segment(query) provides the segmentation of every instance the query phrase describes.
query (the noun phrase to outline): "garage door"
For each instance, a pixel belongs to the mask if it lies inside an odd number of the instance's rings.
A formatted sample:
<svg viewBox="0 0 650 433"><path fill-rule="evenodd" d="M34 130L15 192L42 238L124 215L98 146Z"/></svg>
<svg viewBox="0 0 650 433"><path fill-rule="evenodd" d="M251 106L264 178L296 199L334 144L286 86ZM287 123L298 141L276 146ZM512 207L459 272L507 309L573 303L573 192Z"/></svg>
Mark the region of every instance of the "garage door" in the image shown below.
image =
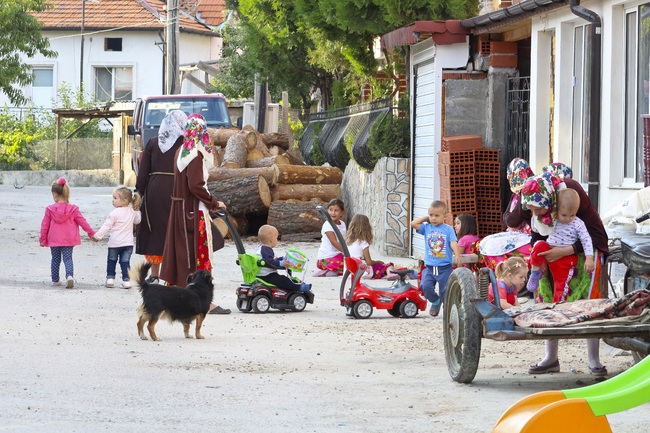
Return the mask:
<svg viewBox="0 0 650 433"><path fill-rule="evenodd" d="M412 215L414 219L428 214L428 208L432 201L439 198L440 194L437 179L437 170L436 121L437 111L436 102L439 98L436 91L436 67L434 58L419 64L414 67L414 139L412 181ZM424 256L424 241L423 236L416 233L412 229L411 255L421 260Z"/></svg>

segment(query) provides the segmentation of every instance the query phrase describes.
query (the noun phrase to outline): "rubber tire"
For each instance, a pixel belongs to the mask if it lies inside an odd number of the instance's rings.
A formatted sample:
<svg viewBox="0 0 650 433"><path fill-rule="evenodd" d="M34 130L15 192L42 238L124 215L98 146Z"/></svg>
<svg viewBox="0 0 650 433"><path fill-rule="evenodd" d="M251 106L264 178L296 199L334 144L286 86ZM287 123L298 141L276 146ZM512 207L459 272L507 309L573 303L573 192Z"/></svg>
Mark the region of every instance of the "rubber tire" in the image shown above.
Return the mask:
<svg viewBox="0 0 650 433"><path fill-rule="evenodd" d="M373 308L370 302L366 300L360 300L355 303L353 309L353 313L355 318L360 319L367 319L371 317L373 312Z"/></svg>
<svg viewBox="0 0 650 433"><path fill-rule="evenodd" d="M396 302L393 307L387 310L390 315L394 317L400 317L400 308L401 302Z"/></svg>
<svg viewBox="0 0 650 433"><path fill-rule="evenodd" d="M462 383L470 383L475 377L478 367L480 356L482 332L482 319L475 307L469 301L480 298L475 275L467 268L458 268L452 272L447 283L443 311L443 333L445 357L449 374L454 381Z"/></svg>
<svg viewBox="0 0 650 433"><path fill-rule="evenodd" d="M414 301L410 300L405 300L407 301L402 302L399 308L400 313L401 317L408 318L413 318L417 316L419 309L417 305Z"/></svg>
<svg viewBox="0 0 650 433"><path fill-rule="evenodd" d="M270 307L270 300L264 295L257 295L252 301L252 308L255 313L265 313L269 311ZM262 302L261 304L260 306L260 302Z"/></svg>
<svg viewBox="0 0 650 433"><path fill-rule="evenodd" d="M306 306L307 302L306 295L299 293L292 295L289 301L289 305L291 306L291 310L295 312L300 312L304 310ZM300 298L301 299L303 299L302 300L297 307L296 305L296 300Z"/></svg>

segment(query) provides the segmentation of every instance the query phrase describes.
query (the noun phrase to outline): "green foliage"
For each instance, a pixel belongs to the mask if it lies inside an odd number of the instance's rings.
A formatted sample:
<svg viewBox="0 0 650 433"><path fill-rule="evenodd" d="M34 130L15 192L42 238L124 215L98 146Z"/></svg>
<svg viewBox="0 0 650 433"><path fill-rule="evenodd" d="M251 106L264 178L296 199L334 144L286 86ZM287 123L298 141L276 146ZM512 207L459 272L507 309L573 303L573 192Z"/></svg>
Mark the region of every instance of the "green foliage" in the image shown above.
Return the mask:
<svg viewBox="0 0 650 433"><path fill-rule="evenodd" d="M21 88L30 84L34 79L31 66L21 61L21 56L31 58L39 54L48 57L55 57L57 53L49 49L49 40L40 33L41 25L28 11L40 12L52 6L45 0L0 0L0 27L2 31L0 35L0 89L9 99L13 105L20 105L26 102Z"/></svg>
<svg viewBox="0 0 650 433"><path fill-rule="evenodd" d="M372 162L375 163L379 159L386 156L395 157L410 157L410 133L409 120L408 116L400 118L389 112L385 117L379 117L377 121L372 125L368 141L367 146L372 156Z"/></svg>
<svg viewBox="0 0 650 433"><path fill-rule="evenodd" d="M9 112L6 106L0 113L0 170L28 169L33 162L35 156L32 147L36 140L43 136L39 131L38 123L35 117L32 113L28 114L26 120L22 122Z"/></svg>
<svg viewBox="0 0 650 433"><path fill-rule="evenodd" d="M315 122L313 128L312 132L315 136L312 151L310 156L314 165L319 166L325 163L326 161L319 144L319 138L326 122Z"/></svg>
<svg viewBox="0 0 650 433"><path fill-rule="evenodd" d="M23 120L16 117L6 106L0 113L0 170L49 169L54 167L54 156L49 156L53 152L52 141L56 139L56 116L49 111L41 109L29 109L23 116ZM74 89L65 82L58 91L52 105L58 108L76 109L93 107L98 105L96 99L87 97L81 88ZM112 130L105 132L101 130L96 119L86 125L75 134L74 138L107 138L112 136ZM61 119L60 137L64 138L84 123L78 119Z"/></svg>

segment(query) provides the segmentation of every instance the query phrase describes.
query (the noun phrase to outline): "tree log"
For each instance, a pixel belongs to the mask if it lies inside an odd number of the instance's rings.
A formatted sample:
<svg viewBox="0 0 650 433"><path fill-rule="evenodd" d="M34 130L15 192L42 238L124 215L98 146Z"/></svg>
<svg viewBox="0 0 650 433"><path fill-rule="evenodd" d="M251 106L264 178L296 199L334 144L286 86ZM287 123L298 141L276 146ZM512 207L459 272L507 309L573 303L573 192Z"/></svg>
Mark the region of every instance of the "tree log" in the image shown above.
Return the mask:
<svg viewBox="0 0 650 433"><path fill-rule="evenodd" d="M227 168L245 168L248 149L246 140L244 135L237 134L232 136L228 141L225 150L222 161L221 166Z"/></svg>
<svg viewBox="0 0 650 433"><path fill-rule="evenodd" d="M256 148L248 150L246 167L249 167L249 162L253 160L258 160L263 159L265 158L263 153L262 153L259 149ZM268 165L269 166L273 164Z"/></svg>
<svg viewBox="0 0 650 433"><path fill-rule="evenodd" d="M229 235L229 230L227 225L221 218L217 217L213 218L212 223L218 229L224 239L225 238Z"/></svg>
<svg viewBox="0 0 650 433"><path fill-rule="evenodd" d="M285 151L289 149L289 139L287 135L278 133L264 133L266 134L261 134L261 138L264 143L267 147L276 146L281 148Z"/></svg>
<svg viewBox="0 0 650 433"><path fill-rule="evenodd" d="M280 234L290 234L316 232L321 230L324 220L320 215L316 209L317 205L322 204L319 202L315 202L274 201L269 208L267 220L268 224L273 225L277 229Z"/></svg>
<svg viewBox="0 0 650 433"><path fill-rule="evenodd" d="M252 168L259 167L270 167L275 164L280 165L286 165L291 164L290 158L284 154L280 155L262 158L256 159L249 159L246 164L246 167Z"/></svg>
<svg viewBox="0 0 650 433"><path fill-rule="evenodd" d="M247 213L259 213L266 212L271 203L271 198L268 184L262 176L257 175L228 179L217 182L208 182L208 189L213 196L225 203L229 212L234 215L243 215Z"/></svg>
<svg viewBox="0 0 650 433"><path fill-rule="evenodd" d="M248 231L249 225L247 218L243 215L233 215L229 214L229 218L231 222L237 231L239 235L243 235Z"/></svg>
<svg viewBox="0 0 650 433"><path fill-rule="evenodd" d="M274 165L274 184L341 184L343 173L339 168L335 167L307 166L293 165Z"/></svg>
<svg viewBox="0 0 650 433"><path fill-rule="evenodd" d="M238 168L232 169L221 167L214 167L209 170L209 175L208 182L222 181L227 179L238 178L254 175L259 175L263 176L269 185L273 184L274 171L272 167L246 168Z"/></svg>
<svg viewBox="0 0 650 433"><path fill-rule="evenodd" d="M210 139L212 145L218 147L225 147L230 137L241 132L240 128L229 128L227 129L222 127L217 129L215 128L207 128Z"/></svg>
<svg viewBox="0 0 650 433"><path fill-rule="evenodd" d="M300 233L284 234L281 238L282 242L307 242L319 240L322 238L321 232L319 231L317 232Z"/></svg>
<svg viewBox="0 0 650 433"><path fill-rule="evenodd" d="M327 202L335 198L341 198L341 192L340 185L336 184L278 184L271 188L271 193L272 201L287 200L291 199L300 200L311 200L315 198Z"/></svg>
<svg viewBox="0 0 650 433"><path fill-rule="evenodd" d="M213 147L214 165L214 167L220 167L222 162L225 149L223 148Z"/></svg>

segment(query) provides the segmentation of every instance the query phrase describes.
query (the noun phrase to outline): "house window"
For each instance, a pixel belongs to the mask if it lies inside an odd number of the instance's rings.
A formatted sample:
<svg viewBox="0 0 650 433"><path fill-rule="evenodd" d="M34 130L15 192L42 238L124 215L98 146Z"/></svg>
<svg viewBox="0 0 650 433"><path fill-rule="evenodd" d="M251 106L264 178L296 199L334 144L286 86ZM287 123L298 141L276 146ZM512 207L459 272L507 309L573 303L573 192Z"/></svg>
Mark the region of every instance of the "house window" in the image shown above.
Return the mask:
<svg viewBox="0 0 650 433"><path fill-rule="evenodd" d="M636 8L628 10L625 17L625 112L624 145L624 163L623 170L625 182L643 182L643 128L641 115L650 113L650 108L648 96L650 73L650 22L650 2Z"/></svg>
<svg viewBox="0 0 650 433"><path fill-rule="evenodd" d="M54 96L53 75L53 68L33 68L34 80L31 86L31 102L33 106L51 108L52 106L52 100Z"/></svg>
<svg viewBox="0 0 650 433"><path fill-rule="evenodd" d="M572 152L571 165L575 180L584 183L588 183L588 159L583 156L589 153L589 144L588 140L590 123L589 102L591 88L590 84L591 74L591 63L589 47L591 41L590 24L574 28L573 61L573 87L572 110L572 128L571 145Z"/></svg>
<svg viewBox="0 0 650 433"><path fill-rule="evenodd" d="M104 51L122 51L122 38L105 38L104 41Z"/></svg>
<svg viewBox="0 0 650 433"><path fill-rule="evenodd" d="M101 100L132 100L132 86L133 82L132 75L132 67L99 67L95 69L95 93L97 98Z"/></svg>

